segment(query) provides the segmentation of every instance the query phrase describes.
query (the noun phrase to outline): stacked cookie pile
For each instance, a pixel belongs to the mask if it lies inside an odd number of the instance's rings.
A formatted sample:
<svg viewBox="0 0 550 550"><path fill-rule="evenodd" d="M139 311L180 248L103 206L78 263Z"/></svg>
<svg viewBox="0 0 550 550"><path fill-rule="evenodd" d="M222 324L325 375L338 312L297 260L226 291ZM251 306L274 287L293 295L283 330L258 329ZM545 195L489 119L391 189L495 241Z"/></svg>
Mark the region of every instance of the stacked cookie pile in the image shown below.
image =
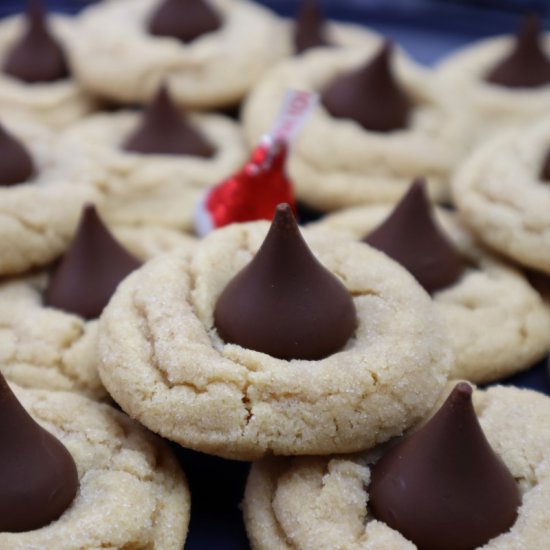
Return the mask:
<svg viewBox="0 0 550 550"><path fill-rule="evenodd" d="M0 410L4 449L0 461L0 548L10 549L183 548L190 515L190 489L168 443L226 459L253 461L242 507L247 531L253 549L397 549L448 550L545 548L550 492L550 400L542 394L508 387L474 388L530 367L550 351L550 294L542 275L526 277L520 266L550 273L544 204L550 199L550 122L538 119L550 100L550 52L533 19L527 19L518 38L495 39L458 53L433 71L420 67L380 35L349 25L324 22L316 4L305 1L296 22L286 21L248 0L102 0L73 18L46 15L36 1L25 15L0 22ZM224 220L229 223L238 194L236 173L273 120L288 87L318 93L320 102L288 151L284 150L270 169L287 172L300 207L316 210L318 220L300 228L293 200L278 205L269 219L227 224L200 240L193 232L193 219L204 194L226 178ZM262 179L251 163L240 172Z"/></svg>

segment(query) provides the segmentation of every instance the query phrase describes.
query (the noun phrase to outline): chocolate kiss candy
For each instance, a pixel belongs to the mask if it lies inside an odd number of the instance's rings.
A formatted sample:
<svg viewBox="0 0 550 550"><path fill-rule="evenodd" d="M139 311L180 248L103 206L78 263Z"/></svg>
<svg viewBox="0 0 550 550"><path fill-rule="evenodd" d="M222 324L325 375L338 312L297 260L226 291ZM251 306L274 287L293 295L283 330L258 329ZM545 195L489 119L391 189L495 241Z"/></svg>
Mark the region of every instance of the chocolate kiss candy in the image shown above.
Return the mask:
<svg viewBox="0 0 550 550"><path fill-rule="evenodd" d="M21 38L7 54L3 69L4 73L28 83L51 82L66 78L70 75L63 51L57 40L51 34L48 29L43 9L39 0L29 0L27 11L27 29Z"/></svg>
<svg viewBox="0 0 550 550"><path fill-rule="evenodd" d="M0 532L18 532L29 531L43 527L55 520L69 507L77 493L79 485L77 469L72 456L59 440L39 425L26 411L19 402L0 373L0 438L2 445L0 458Z"/></svg>
<svg viewBox="0 0 550 550"><path fill-rule="evenodd" d="M460 276L464 269L464 261L439 228L432 214L432 208L425 190L425 182L421 179L416 179L406 194L385 221L365 238L363 241L382 251L406 268L429 293L453 284Z"/></svg>
<svg viewBox="0 0 550 550"><path fill-rule="evenodd" d="M269 231L261 247L251 262L230 281L222 293L216 305L214 315L215 325L221 338L226 342L232 343L286 360L296 359L315 360L323 358L341 349L353 334L357 324L356 310L348 291L338 279L322 266L309 249L300 233L289 204L279 204L277 208Z"/></svg>
<svg viewBox="0 0 550 550"><path fill-rule="evenodd" d="M412 104L405 92L393 76L390 65L391 56L393 47L387 40L376 55L357 71L338 77L327 86L322 93L321 100L323 105L333 117L352 119L368 130L378 132L387 132L402 129L407 127Z"/></svg>
<svg viewBox="0 0 550 550"><path fill-rule="evenodd" d="M8 186L27 181L34 175L34 165L31 157L23 145L3 128L0 123L0 185Z"/></svg>
<svg viewBox="0 0 550 550"><path fill-rule="evenodd" d="M540 43L540 23L537 16L533 15L524 19L519 31L512 51L487 74L486 82L510 88L533 88L550 83L550 61L543 50Z"/></svg>
<svg viewBox="0 0 550 550"><path fill-rule="evenodd" d="M54 271L45 294L45 305L57 308L80 316L86 319L98 318L120 282L131 272L142 264L131 255L116 241L100 219L94 206L88 205L84 208L76 234L70 247Z"/></svg>
<svg viewBox="0 0 550 550"><path fill-rule="evenodd" d="M390 449L373 468L369 491L371 508L375 517L398 531L422 550L471 550L483 546L488 540L506 531L514 524L521 501L517 484L507 468L490 446L481 428L472 405L472 389L467 383L458 383L441 408L426 425Z"/></svg>
<svg viewBox="0 0 550 550"><path fill-rule="evenodd" d="M123 149L130 152L154 155L158 154L165 155L188 155L209 158L214 154L214 149L202 136L182 115L175 107L165 86L163 84L152 102L147 106L140 125L124 144Z"/></svg>
<svg viewBox="0 0 550 550"><path fill-rule="evenodd" d="M151 35L173 37L185 43L190 42L204 34L215 31L222 25L222 20L218 13L208 3L203 0L164 0L150 18L148 29Z"/></svg>
<svg viewBox="0 0 550 550"><path fill-rule="evenodd" d="M315 0L304 0L297 15L294 31L294 35L295 49L297 53L301 53L309 49L317 47L329 46L330 44L325 36L324 29L324 19L318 4Z"/></svg>
<svg viewBox="0 0 550 550"><path fill-rule="evenodd" d="M541 180L546 182L550 181L550 150L549 150L544 160L540 175Z"/></svg>

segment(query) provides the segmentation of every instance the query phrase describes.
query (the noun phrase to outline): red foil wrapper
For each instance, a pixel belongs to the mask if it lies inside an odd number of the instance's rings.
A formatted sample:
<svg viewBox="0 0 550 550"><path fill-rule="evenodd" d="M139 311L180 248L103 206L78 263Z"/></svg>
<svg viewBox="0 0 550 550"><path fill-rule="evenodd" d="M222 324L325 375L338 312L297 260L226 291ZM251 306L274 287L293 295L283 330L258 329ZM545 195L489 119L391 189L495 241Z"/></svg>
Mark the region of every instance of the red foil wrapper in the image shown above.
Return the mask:
<svg viewBox="0 0 550 550"><path fill-rule="evenodd" d="M207 196L204 206L214 229L231 223L252 221L262 219L271 220L276 206L281 203L289 203L295 212L295 203L291 184L285 173L285 165L287 154L287 144L281 140L275 141L266 136L253 152L250 159L243 169L214 188Z"/></svg>

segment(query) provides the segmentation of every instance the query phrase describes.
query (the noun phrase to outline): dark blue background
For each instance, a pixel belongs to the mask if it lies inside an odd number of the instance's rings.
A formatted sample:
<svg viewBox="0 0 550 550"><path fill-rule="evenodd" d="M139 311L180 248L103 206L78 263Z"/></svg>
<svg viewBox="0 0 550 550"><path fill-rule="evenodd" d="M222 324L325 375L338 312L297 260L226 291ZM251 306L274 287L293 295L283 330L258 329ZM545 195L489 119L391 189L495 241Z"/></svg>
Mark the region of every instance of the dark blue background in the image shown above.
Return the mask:
<svg viewBox="0 0 550 550"><path fill-rule="evenodd" d="M460 46L481 37L514 31L521 13L535 11L545 18L547 29L550 17L550 3L546 0L473 0L468 2L435 0L333 0L321 3L332 18L366 24L396 40L419 61L431 63ZM171 444L189 480L193 500L189 533L185 549L190 550L248 550L248 546L239 507L249 466L247 463L224 460L187 450ZM527 371L504 382L538 390L550 394L550 385L544 361ZM78 0L52 0L44 2L49 8L72 13L88 3ZM292 15L296 10L297 2L293 0L263 0L262 3L275 9L283 15ZM24 1L0 0L0 16L20 11Z"/></svg>

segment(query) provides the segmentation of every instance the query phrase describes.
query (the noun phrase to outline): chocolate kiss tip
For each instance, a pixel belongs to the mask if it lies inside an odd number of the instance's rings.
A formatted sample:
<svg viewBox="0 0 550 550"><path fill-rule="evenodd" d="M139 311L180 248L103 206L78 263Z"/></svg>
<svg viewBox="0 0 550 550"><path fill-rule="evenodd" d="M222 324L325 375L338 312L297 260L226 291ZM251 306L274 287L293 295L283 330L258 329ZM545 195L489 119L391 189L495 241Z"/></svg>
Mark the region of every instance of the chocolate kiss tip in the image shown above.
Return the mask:
<svg viewBox="0 0 550 550"><path fill-rule="evenodd" d="M56 38L49 31L43 7L41 2L35 0L28 2L26 15L27 21L27 28L20 39L15 43L7 53L2 72L27 83L46 83L64 79L69 76L69 71L63 50Z"/></svg>
<svg viewBox="0 0 550 550"><path fill-rule="evenodd" d="M413 106L406 93L394 76L391 67L391 62L393 47L391 41L385 40L372 59L357 70L337 77L322 91L321 98L322 104L333 117L353 120L367 130L377 132L388 132L407 128L411 110Z"/></svg>
<svg viewBox="0 0 550 550"><path fill-rule="evenodd" d="M198 130L193 127L182 113L178 111L171 98L167 86L163 83L152 101L146 108L139 126L128 138L123 147L125 151L142 154L153 155L172 155L193 156L205 158L210 158L215 153L214 149Z"/></svg>
<svg viewBox="0 0 550 550"><path fill-rule="evenodd" d="M218 299L214 314L214 322L220 336L226 343L232 343L285 360L297 359L318 360L340 350L354 333L357 323L357 317L352 298L343 284L316 259L304 240L299 230L291 208L287 203L277 206L271 226L261 247L249 264L229 282Z"/></svg>
<svg viewBox="0 0 550 550"><path fill-rule="evenodd" d="M431 293L451 285L459 279L465 269L465 263L460 255L439 227L433 216L432 207L426 192L424 180L419 178L414 181L405 195L383 223L371 232L363 241L380 250L405 267L417 280L427 292Z"/></svg>
<svg viewBox="0 0 550 550"><path fill-rule="evenodd" d="M204 34L218 30L223 23L219 14L205 0L164 0L154 12L150 18L148 28L150 34L157 36L172 37L186 43L191 42Z"/></svg>
<svg viewBox="0 0 550 550"><path fill-rule="evenodd" d="M510 88L535 88L550 83L550 62L540 42L540 21L537 15L531 14L523 19L512 50L490 70L486 77L486 81L492 84Z"/></svg>
<svg viewBox="0 0 550 550"><path fill-rule="evenodd" d="M141 262L131 255L117 242L101 220L94 206L89 204L85 206L73 241L53 273L45 293L45 305L63 310L87 319L98 318L120 282L130 273L141 266Z"/></svg>
<svg viewBox="0 0 550 550"><path fill-rule="evenodd" d="M45 526L58 518L69 507L77 493L79 484L77 468L71 455L61 442L43 428L30 416L19 402L0 373L0 439L2 446L0 462L0 532L18 532L31 531Z"/></svg>
<svg viewBox="0 0 550 550"><path fill-rule="evenodd" d="M466 384L458 384L438 412L421 428L402 440L384 455L373 468L369 490L371 508L374 516L396 530L423 550L472 550L481 546L494 537L507 531L515 522L521 501L519 490L513 477L505 465L492 449L483 432L472 405L472 389Z"/></svg>
<svg viewBox="0 0 550 550"><path fill-rule="evenodd" d="M324 30L324 18L318 3L314 0L304 0L297 15L294 30L294 40L296 53L300 54L305 51L313 48L330 46L330 42L326 38Z"/></svg>
<svg viewBox="0 0 550 550"><path fill-rule="evenodd" d="M0 124L0 158L2 158L2 163L0 163L0 186L9 186L21 183L26 182L32 178L35 172L34 164L32 158L22 143L12 135Z"/></svg>

